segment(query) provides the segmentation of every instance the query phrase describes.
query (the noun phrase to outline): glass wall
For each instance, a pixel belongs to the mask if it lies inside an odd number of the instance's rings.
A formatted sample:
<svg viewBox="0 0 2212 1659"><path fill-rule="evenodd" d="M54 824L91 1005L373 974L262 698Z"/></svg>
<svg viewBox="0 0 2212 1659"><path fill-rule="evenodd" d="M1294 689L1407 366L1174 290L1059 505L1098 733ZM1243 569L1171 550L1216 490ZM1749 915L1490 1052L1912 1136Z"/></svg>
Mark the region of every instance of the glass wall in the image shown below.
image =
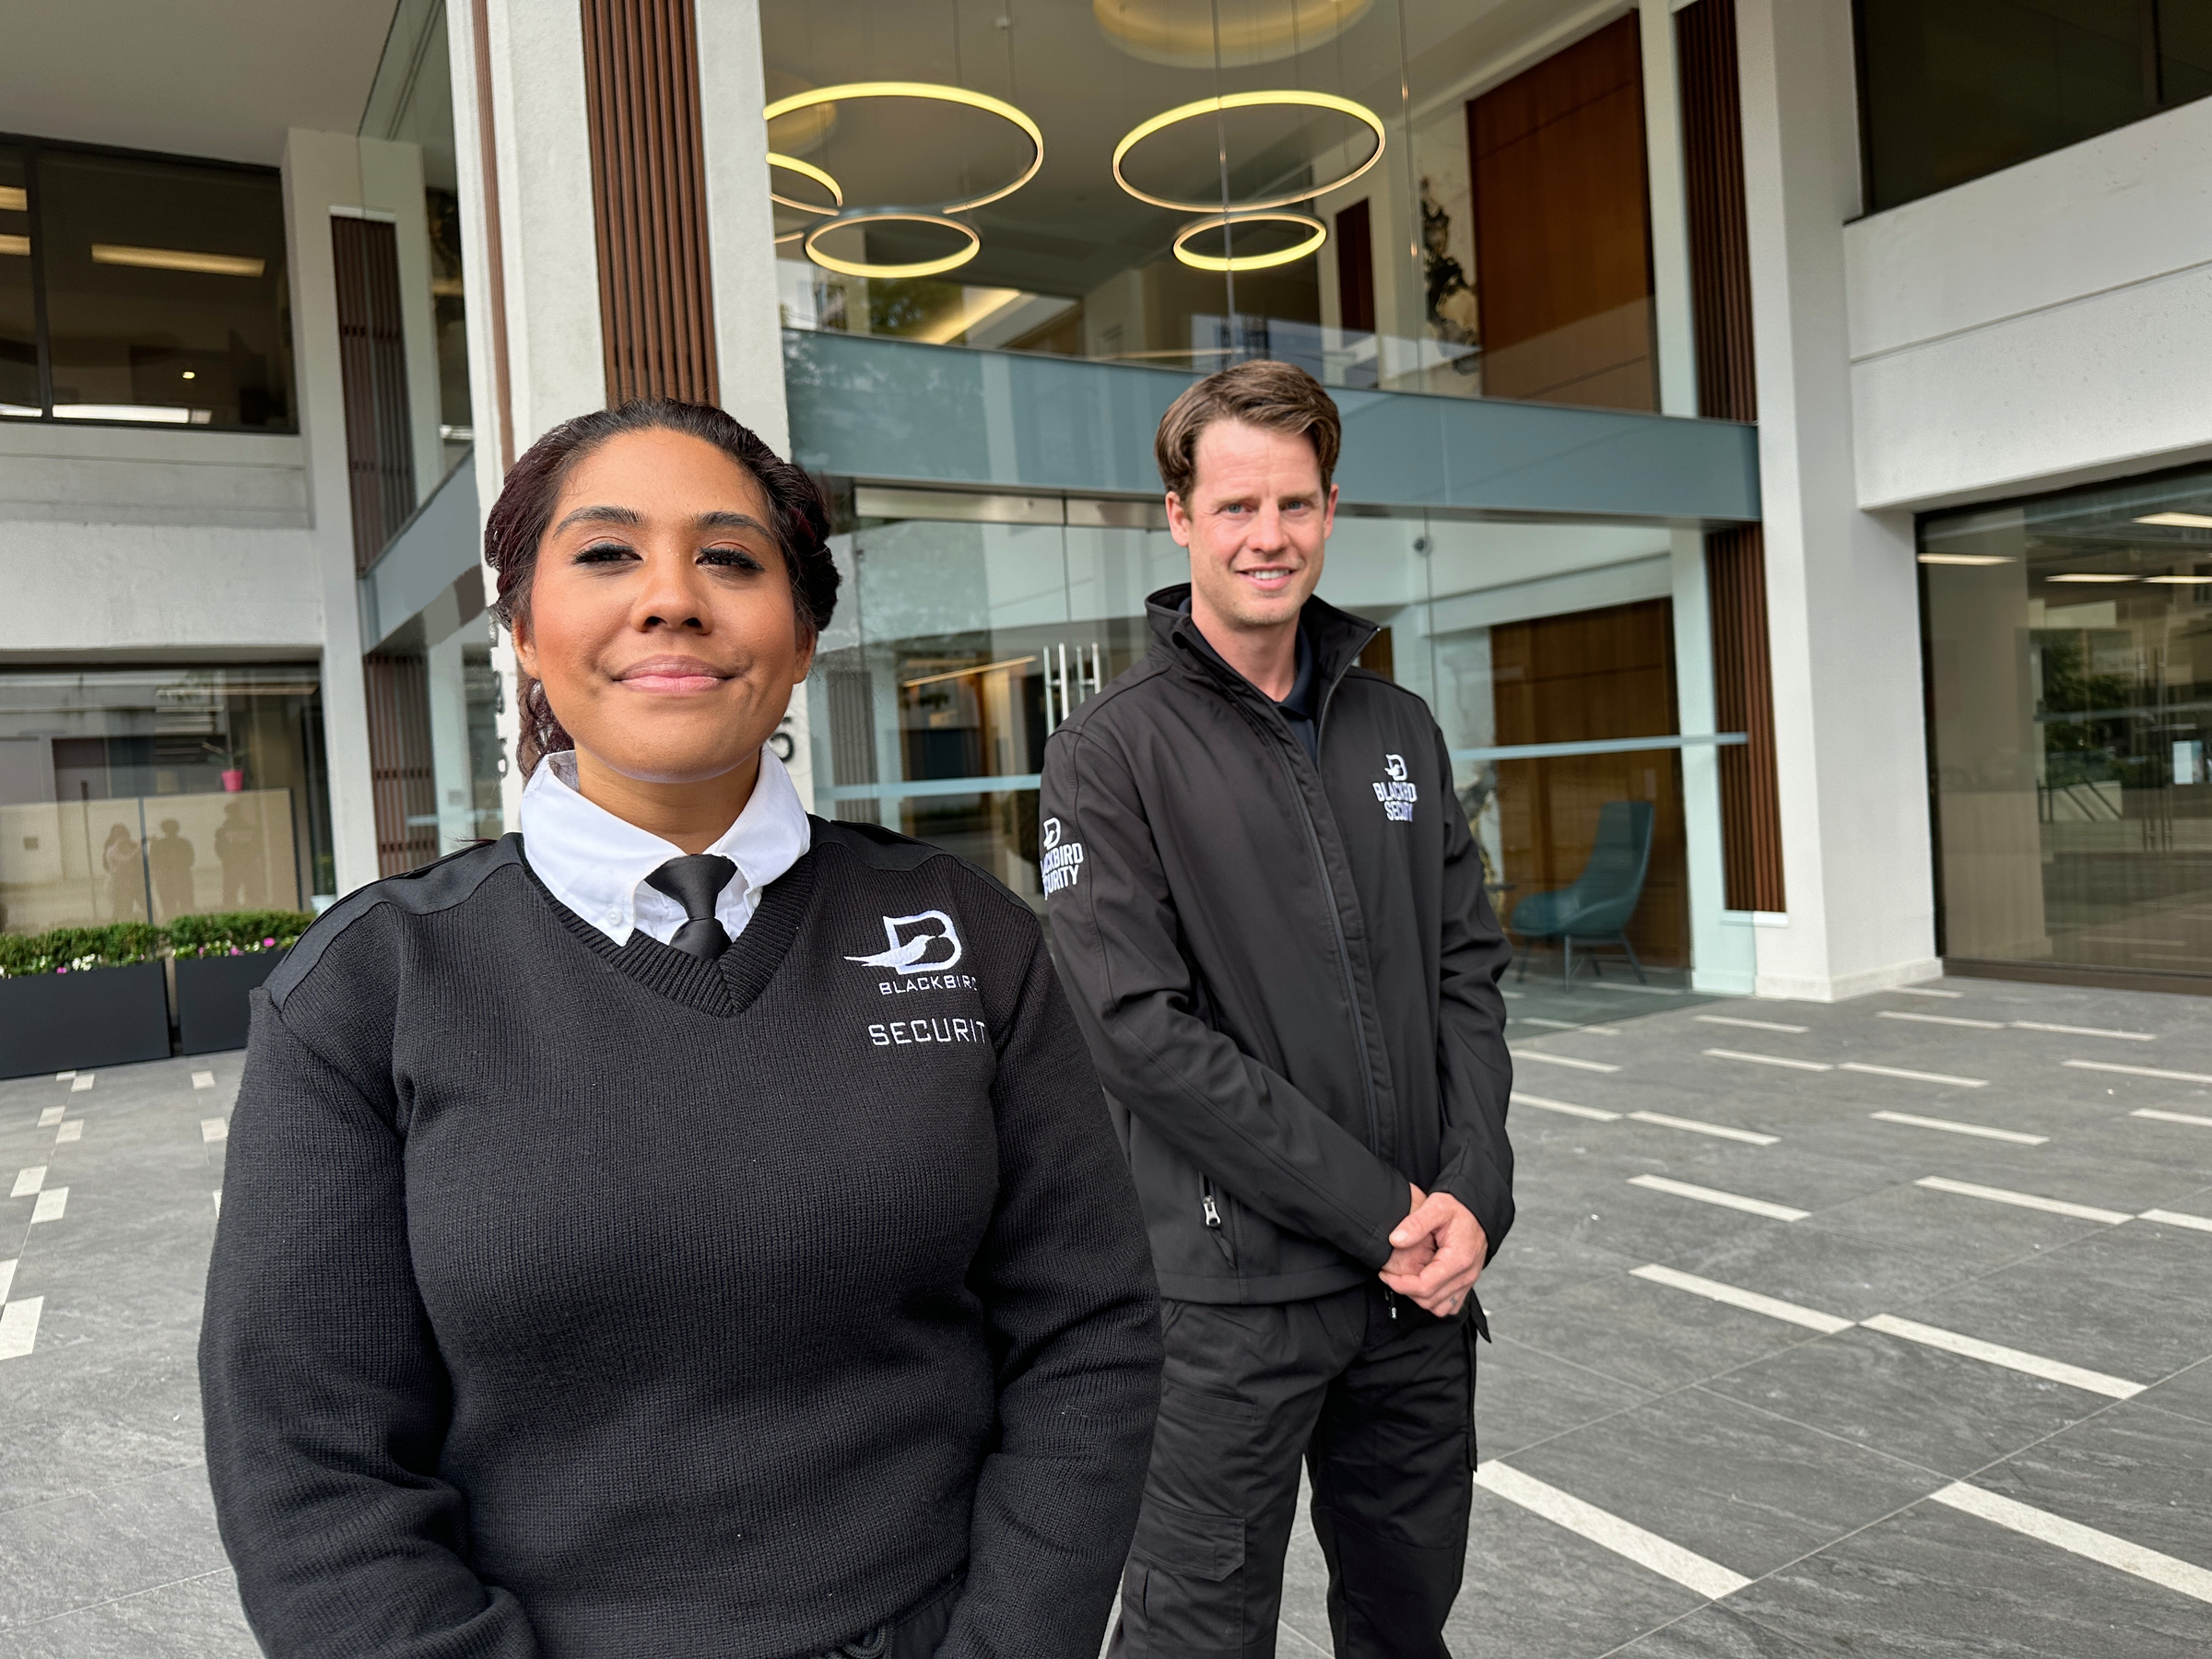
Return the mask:
<svg viewBox="0 0 2212 1659"><path fill-rule="evenodd" d="M138 422L295 431L282 184L276 170L90 151L43 143L0 145L0 417Z"/></svg>
<svg viewBox="0 0 2212 1659"><path fill-rule="evenodd" d="M1298 361L1331 385L1652 408L1650 266L1637 35L1633 18L1572 43L1500 87L1495 67L1516 43L1512 26L1445 0L1114 0L1021 7L977 0L921 7L892 0L763 0L769 143L785 326L1207 371L1252 355Z"/></svg>
<svg viewBox="0 0 2212 1659"><path fill-rule="evenodd" d="M1155 502L882 489L862 486L848 495L851 527L834 540L846 583L808 688L817 799L828 816L881 822L971 858L1041 910L1036 796L1045 739L1056 723L1149 650L1145 596L1188 579L1188 562ZM1626 933L1641 957L1657 966L1688 966L1689 954L1685 838L1674 710L1668 531L1655 528L1341 515L1329 547L1321 596L1382 627L1363 661L1429 700L1453 750L1459 803L1477 832L1500 912L1579 878L1606 824L1629 824L1648 856Z"/></svg>
<svg viewBox="0 0 2212 1659"><path fill-rule="evenodd" d="M1921 528L1945 955L1955 958L2176 974L2212 975L2212 472L2200 471L1928 518Z"/></svg>
<svg viewBox="0 0 2212 1659"><path fill-rule="evenodd" d="M335 890L324 759L318 669L312 665L166 667L85 672L17 669L0 673L0 930L30 935L59 926L136 920L163 924L179 915L235 909L320 907Z"/></svg>
<svg viewBox="0 0 2212 1659"><path fill-rule="evenodd" d="M1868 211L1909 202L2212 93L2212 6L2196 0L1857 0Z"/></svg>

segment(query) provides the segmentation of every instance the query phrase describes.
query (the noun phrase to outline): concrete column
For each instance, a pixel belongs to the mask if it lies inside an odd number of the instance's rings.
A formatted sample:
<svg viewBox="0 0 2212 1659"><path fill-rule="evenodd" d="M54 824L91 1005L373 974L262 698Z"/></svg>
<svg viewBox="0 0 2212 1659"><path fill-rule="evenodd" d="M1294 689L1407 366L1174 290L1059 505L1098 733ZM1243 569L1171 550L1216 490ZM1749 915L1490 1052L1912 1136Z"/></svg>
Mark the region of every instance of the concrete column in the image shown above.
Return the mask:
<svg viewBox="0 0 2212 1659"><path fill-rule="evenodd" d="M394 224L417 504L428 500L442 478L443 462L440 431L440 390L428 220L420 147L408 142L363 138L357 140L361 175L361 202L367 209L389 217Z"/></svg>
<svg viewBox="0 0 2212 1659"><path fill-rule="evenodd" d="M322 696L336 885L340 895L379 878L349 488L331 220L332 206L361 207L358 144L353 135L295 129L288 132L283 166L295 375L311 508L315 565L322 603Z"/></svg>
<svg viewBox="0 0 2212 1659"><path fill-rule="evenodd" d="M1756 988L1756 960L1748 916L1730 917L1726 912L1718 747L1704 746L1683 748L1680 758L1687 850L1693 990L1747 995ZM1717 731L1712 670L1712 633L1703 534L1695 530L1676 530L1671 536L1672 615L1679 730L1688 735Z"/></svg>
<svg viewBox="0 0 2212 1659"><path fill-rule="evenodd" d="M1692 417L1698 413L1694 323L1691 293L1686 191L1673 15L1677 0L1638 0L1654 303L1661 412Z"/></svg>
<svg viewBox="0 0 2212 1659"><path fill-rule="evenodd" d="M464 653L465 643L477 634L469 626L427 648L429 709L441 855L457 851L476 836L470 762Z"/></svg>
<svg viewBox="0 0 2212 1659"><path fill-rule="evenodd" d="M717 0L696 13L711 265L713 275L718 377L723 406L782 455L791 453L783 375L781 321L763 112L766 100L758 0ZM815 807L811 721L811 683L796 689L776 740L801 799L810 811Z"/></svg>
<svg viewBox="0 0 2212 1659"><path fill-rule="evenodd" d="M455 143L463 232L478 500L488 513L503 479L502 432L516 455L559 420L605 406L606 398L580 0L454 0L448 12ZM502 688L499 726L504 756L516 755L515 671L511 643L502 633L491 654ZM502 786L507 826L513 828L524 779L511 763ZM496 580L485 571L486 595L496 593ZM493 177L486 179L486 153L493 157ZM487 208L496 192L496 223Z"/></svg>
<svg viewBox="0 0 2212 1659"><path fill-rule="evenodd" d="M1758 930L1759 993L1830 1000L1929 976L1936 971L1916 570L1910 514L1861 512L1856 502L1841 227L1859 211L1860 181L1851 11L1848 0L1737 0L1771 645L1787 912L1786 924Z"/></svg>

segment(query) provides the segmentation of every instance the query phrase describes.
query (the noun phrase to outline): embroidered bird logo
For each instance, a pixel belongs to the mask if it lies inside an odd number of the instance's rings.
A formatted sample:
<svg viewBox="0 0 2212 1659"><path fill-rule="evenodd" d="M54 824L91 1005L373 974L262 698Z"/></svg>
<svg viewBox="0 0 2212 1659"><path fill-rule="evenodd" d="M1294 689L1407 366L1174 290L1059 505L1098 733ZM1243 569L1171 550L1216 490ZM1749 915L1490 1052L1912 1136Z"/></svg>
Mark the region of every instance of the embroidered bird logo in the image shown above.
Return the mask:
<svg viewBox="0 0 2212 1659"><path fill-rule="evenodd" d="M952 919L943 911L931 910L904 917L883 917L888 947L881 953L846 957L848 961L903 973L944 971L956 965L961 959L962 946ZM934 947L941 942L949 947L949 955L939 960L925 960ZM902 938L900 929L924 924L936 924Z"/></svg>

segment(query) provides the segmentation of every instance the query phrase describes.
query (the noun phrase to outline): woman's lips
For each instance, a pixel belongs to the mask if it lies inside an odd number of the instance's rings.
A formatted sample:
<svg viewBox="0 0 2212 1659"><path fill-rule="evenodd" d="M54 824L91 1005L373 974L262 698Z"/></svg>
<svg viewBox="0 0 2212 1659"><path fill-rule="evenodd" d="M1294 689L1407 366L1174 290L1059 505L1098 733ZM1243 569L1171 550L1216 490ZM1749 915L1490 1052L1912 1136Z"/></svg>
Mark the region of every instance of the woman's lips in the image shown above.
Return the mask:
<svg viewBox="0 0 2212 1659"><path fill-rule="evenodd" d="M696 659L685 658L651 659L628 669L618 677L625 687L651 693L670 694L694 693L712 690L730 677Z"/></svg>

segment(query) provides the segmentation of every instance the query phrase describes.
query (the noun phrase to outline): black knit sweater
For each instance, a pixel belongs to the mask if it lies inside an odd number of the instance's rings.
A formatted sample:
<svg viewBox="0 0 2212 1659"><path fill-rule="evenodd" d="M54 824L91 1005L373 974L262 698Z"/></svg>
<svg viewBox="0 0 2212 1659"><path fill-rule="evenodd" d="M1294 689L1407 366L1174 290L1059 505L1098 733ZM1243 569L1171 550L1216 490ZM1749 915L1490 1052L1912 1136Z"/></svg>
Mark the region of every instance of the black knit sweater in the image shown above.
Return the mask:
<svg viewBox="0 0 2212 1659"><path fill-rule="evenodd" d="M1161 1363L1152 1270L1129 1176L1031 913L954 857L874 829L816 822L813 850L765 893L754 919L720 961L705 964L638 934L620 948L550 898L510 837L360 891L318 922L259 996L233 1124L201 1348L209 1468L222 1533L253 1629L270 1655L787 1658L856 1639L966 1571L944 1656L1094 1654L1136 1513Z"/></svg>

